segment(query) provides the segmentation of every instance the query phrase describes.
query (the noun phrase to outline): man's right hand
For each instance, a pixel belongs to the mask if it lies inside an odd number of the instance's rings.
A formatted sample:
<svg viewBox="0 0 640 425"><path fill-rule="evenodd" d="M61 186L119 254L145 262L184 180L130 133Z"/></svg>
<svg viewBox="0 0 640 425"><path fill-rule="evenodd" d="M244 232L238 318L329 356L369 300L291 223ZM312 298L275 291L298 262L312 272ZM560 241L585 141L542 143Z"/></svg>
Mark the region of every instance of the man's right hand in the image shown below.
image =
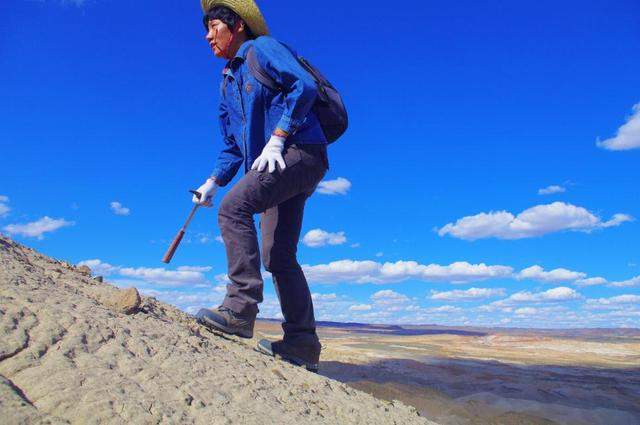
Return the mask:
<svg viewBox="0 0 640 425"><path fill-rule="evenodd" d="M216 183L214 178L208 178L204 184L200 186L197 190L201 195L200 199L195 195L193 195L192 200L193 202L202 206L208 207L212 207L212 201L218 187Z"/></svg>

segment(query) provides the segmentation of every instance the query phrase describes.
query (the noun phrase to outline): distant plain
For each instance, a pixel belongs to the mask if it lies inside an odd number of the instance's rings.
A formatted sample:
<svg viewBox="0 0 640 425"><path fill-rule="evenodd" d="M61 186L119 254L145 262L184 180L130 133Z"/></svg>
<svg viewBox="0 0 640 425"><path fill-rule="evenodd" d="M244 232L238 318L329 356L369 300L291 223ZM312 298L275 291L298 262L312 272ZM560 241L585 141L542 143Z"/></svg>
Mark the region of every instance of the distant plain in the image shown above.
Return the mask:
<svg viewBox="0 0 640 425"><path fill-rule="evenodd" d="M423 416L444 425L463 424L561 424L580 425L587 424L632 425L640 423L640 329L598 329L548 330L469 328L433 326L397 326L354 324L320 323L318 331L323 345L320 373L380 398L400 400L417 408ZM282 334L280 322L263 320L257 324L257 330L266 337L276 338Z"/></svg>

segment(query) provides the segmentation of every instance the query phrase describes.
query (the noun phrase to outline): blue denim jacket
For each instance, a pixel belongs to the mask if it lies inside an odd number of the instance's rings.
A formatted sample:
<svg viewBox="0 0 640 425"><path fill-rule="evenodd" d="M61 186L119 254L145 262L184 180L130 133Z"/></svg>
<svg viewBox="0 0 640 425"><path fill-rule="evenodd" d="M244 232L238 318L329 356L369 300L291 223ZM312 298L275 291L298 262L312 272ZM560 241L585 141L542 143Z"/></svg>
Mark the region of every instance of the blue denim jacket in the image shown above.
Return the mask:
<svg viewBox="0 0 640 425"><path fill-rule="evenodd" d="M245 173L249 170L276 128L286 131L290 135L287 139L285 146L295 143L326 144L327 142L319 122L311 109L317 97L317 86L314 80L288 49L272 37L262 36L254 40L249 40L243 43L234 58L229 61L223 71L219 117L224 146L219 155L212 175L220 186L226 186L233 178L244 161ZM250 46L254 48L259 64L284 90L276 91L264 86L252 75L246 62L246 56Z"/></svg>

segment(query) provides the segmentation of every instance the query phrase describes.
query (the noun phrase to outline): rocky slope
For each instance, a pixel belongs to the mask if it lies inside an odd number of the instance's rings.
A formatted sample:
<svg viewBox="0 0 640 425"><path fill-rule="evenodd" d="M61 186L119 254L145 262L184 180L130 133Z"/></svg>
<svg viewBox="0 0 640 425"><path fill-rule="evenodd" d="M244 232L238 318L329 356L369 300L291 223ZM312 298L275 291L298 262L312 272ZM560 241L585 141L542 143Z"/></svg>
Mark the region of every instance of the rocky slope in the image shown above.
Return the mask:
<svg viewBox="0 0 640 425"><path fill-rule="evenodd" d="M397 402L385 402L335 381L265 356L253 350L254 343L213 335L186 314L152 298L143 298L137 310L126 302L136 303L136 297L93 279L87 271L44 256L9 239L0 236L0 415L3 424L34 423L201 423L214 424L433 424L418 415L414 409Z"/></svg>

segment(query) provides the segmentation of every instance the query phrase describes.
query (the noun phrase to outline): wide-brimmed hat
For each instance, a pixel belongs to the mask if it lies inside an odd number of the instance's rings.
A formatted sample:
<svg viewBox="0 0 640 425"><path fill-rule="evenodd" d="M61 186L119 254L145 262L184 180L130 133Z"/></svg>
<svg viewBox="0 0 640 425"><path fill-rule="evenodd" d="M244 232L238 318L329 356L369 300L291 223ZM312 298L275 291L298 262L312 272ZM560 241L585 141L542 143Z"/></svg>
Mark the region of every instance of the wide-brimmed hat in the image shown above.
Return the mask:
<svg viewBox="0 0 640 425"><path fill-rule="evenodd" d="M240 17L249 27L255 36L268 35L269 31L265 20L257 4L252 0L201 0L201 5L202 9L205 14L210 11L213 7L220 6L225 6L237 13Z"/></svg>

